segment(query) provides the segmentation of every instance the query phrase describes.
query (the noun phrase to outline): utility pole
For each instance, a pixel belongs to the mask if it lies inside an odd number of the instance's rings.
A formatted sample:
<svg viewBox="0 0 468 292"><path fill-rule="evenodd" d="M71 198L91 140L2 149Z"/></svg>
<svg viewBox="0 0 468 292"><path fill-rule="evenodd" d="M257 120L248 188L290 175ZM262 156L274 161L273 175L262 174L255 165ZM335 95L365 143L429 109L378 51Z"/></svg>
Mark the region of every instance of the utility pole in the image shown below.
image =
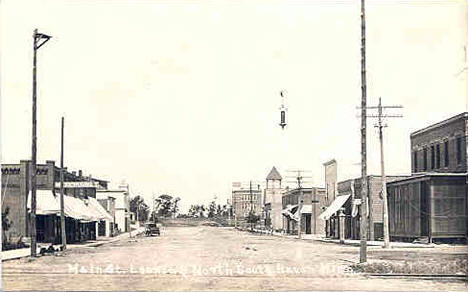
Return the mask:
<svg viewBox="0 0 468 292"><path fill-rule="evenodd" d="M36 193L37 187L36 183L37 153L37 50L48 41L52 37L41 33L40 34L36 28L33 34L33 65L32 108L32 139L31 172L31 214L30 218L31 246L31 256L34 257L37 255L36 230Z"/></svg>
<svg viewBox="0 0 468 292"><path fill-rule="evenodd" d="M152 219L153 222L156 223L155 219L156 211L156 206L155 195L153 192L152 199L153 207L153 211L151 215Z"/></svg>
<svg viewBox="0 0 468 292"><path fill-rule="evenodd" d="M365 18L365 0L361 0L361 89L362 93L361 102L361 181L362 179L361 188L361 195L360 240L360 263L364 263L367 262L367 160L366 127L366 57Z"/></svg>
<svg viewBox="0 0 468 292"><path fill-rule="evenodd" d="M62 117L61 120L61 153L60 174L60 214L61 230L62 250L66 250L66 232L64 206L64 117Z"/></svg>
<svg viewBox="0 0 468 292"><path fill-rule="evenodd" d="M302 237L302 213L301 213L303 205L303 196L302 181L302 177L300 174L300 172L298 172L297 181L299 190L298 215L298 238L301 239Z"/></svg>
<svg viewBox="0 0 468 292"><path fill-rule="evenodd" d="M250 200L250 215L251 231L253 231L253 205L252 188L252 181L250 181L249 184Z"/></svg>
<svg viewBox="0 0 468 292"><path fill-rule="evenodd" d="M287 177L290 178L294 178L296 183L297 183L299 193L298 202L298 211L297 209L298 217L298 239L302 239L302 211L304 198L303 189L303 179L306 178L313 178L310 176L303 176L302 173L305 172L309 172L305 170L288 170L288 172L296 172L296 173L295 177L289 176Z"/></svg>
<svg viewBox="0 0 468 292"><path fill-rule="evenodd" d="M130 209L130 205L129 203L128 213L129 217L128 215L128 221L127 219L128 224L129 236L129 238L132 238L131 227ZM130 196L129 185L127 184L128 200L130 200Z"/></svg>
<svg viewBox="0 0 468 292"><path fill-rule="evenodd" d="M314 193L312 201L313 211L313 215L312 215L314 219L313 221L314 223L314 234L317 234L317 219L316 221L317 216L317 212L316 208L317 203L318 203L316 190L313 190Z"/></svg>
<svg viewBox="0 0 468 292"><path fill-rule="evenodd" d="M367 115L367 117L372 118L377 118L378 122L376 126L379 130L380 151L381 161L381 170L382 190L381 190L383 202L383 220L384 242L384 248L389 248L390 246L389 230L388 211L388 202L386 184L386 176L384 166L384 157L383 134L383 128L388 126L383 123L383 118L399 118L403 116L399 114L383 114L383 109L399 109L404 108L400 105L382 106L381 99L380 97L378 106L368 107L366 109L378 109L378 115Z"/></svg>
<svg viewBox="0 0 468 292"><path fill-rule="evenodd" d="M136 222L138 222L138 221L139 217L138 219L139 207L139 202L137 203L136 214Z"/></svg>

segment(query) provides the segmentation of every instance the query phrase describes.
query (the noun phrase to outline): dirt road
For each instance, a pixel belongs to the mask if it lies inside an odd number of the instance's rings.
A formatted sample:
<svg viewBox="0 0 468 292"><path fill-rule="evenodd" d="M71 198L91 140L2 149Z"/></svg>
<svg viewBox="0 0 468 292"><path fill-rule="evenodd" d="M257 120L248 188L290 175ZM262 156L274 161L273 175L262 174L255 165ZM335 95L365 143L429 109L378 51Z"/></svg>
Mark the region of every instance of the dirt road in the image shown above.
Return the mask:
<svg viewBox="0 0 468 292"><path fill-rule="evenodd" d="M161 237L140 237L133 241L127 239L100 247L76 249L61 256L47 256L30 261L26 259L10 261L3 264L3 289L8 290L178 290L358 290L404 291L431 290L465 291L467 283L450 281L446 282L429 280L385 279L369 279L349 271L349 265L356 262L358 258L358 248L354 247L260 235L256 235L227 228L199 226L197 227L168 227L163 229ZM376 257L381 257L382 253L376 252ZM402 251L402 255L412 252Z"/></svg>

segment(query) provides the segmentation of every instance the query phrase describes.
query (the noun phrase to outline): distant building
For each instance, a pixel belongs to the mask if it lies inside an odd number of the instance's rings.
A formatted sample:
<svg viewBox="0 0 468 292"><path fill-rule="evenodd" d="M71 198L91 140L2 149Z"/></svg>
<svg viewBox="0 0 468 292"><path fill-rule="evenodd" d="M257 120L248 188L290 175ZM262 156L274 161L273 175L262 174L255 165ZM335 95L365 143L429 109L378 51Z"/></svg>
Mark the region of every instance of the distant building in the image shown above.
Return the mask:
<svg viewBox="0 0 468 292"><path fill-rule="evenodd" d="M337 190L337 163L335 159L333 159L329 161L324 163L323 165L325 169L325 180L326 198L327 206L333 202L338 193Z"/></svg>
<svg viewBox="0 0 468 292"><path fill-rule="evenodd" d="M105 200L109 198L114 198L114 227L115 231L124 232L128 232L130 221L130 211L129 196L128 189L121 188L116 190L97 190L96 196L100 200Z"/></svg>
<svg viewBox="0 0 468 292"><path fill-rule="evenodd" d="M282 198L283 230L289 234L297 234L299 217L301 215L301 229L302 233L308 234L325 235L325 222L319 219L319 215L321 211L326 205L326 192L324 188L313 187L309 188L302 188L303 205L299 215L299 205L300 189L286 189L283 194Z"/></svg>
<svg viewBox="0 0 468 292"><path fill-rule="evenodd" d="M98 201L105 210L110 214L111 218L111 219L100 223L98 227L98 236L104 236L109 237L114 235L117 229L116 230L115 217L116 219L115 212L115 198L110 195L104 196L101 195L102 193L97 192L97 195Z"/></svg>
<svg viewBox="0 0 468 292"><path fill-rule="evenodd" d="M262 191L260 185L252 185L251 189L249 184L245 184L237 183L233 183L232 196L232 203L233 213L236 220L241 221L245 221L252 211L254 215L261 216L263 210L262 197Z"/></svg>
<svg viewBox="0 0 468 292"><path fill-rule="evenodd" d="M412 177L391 182L387 184L389 208L389 219L390 235L393 240L411 240L417 238L426 238L431 242L436 239L443 240L464 238L465 242L468 235L468 221L467 186L468 180L467 165L468 113L465 112L448 119L412 133L410 137L411 145Z"/></svg>
<svg viewBox="0 0 468 292"><path fill-rule="evenodd" d="M265 226L272 228L274 230L279 230L283 228L283 223L282 212L283 208L282 203L282 192L283 192L281 184L282 178L280 174L274 166L266 178L266 187L264 191L264 204Z"/></svg>

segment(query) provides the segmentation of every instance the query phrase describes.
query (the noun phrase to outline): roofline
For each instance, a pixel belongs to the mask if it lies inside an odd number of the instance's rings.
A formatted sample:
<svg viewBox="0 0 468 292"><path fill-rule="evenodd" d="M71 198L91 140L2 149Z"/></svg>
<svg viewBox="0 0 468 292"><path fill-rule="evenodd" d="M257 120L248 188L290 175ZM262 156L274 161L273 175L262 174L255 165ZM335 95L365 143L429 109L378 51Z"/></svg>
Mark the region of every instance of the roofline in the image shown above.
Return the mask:
<svg viewBox="0 0 468 292"><path fill-rule="evenodd" d="M267 182L269 180L281 180L279 181L283 180L283 178L275 166L273 166L271 170L268 174L266 178ZM278 178L269 178L272 173L274 174L273 171L277 172L275 173L280 177Z"/></svg>
<svg viewBox="0 0 468 292"><path fill-rule="evenodd" d="M124 192L124 193L128 191L124 190L116 190L100 189L95 190L98 192L104 192L102 193L107 192Z"/></svg>
<svg viewBox="0 0 468 292"><path fill-rule="evenodd" d="M444 120L431 125L422 129L416 131L410 134L410 137L412 137L423 133L437 128L447 124L455 121L462 118L468 119L468 112L462 112L462 113Z"/></svg>
<svg viewBox="0 0 468 292"><path fill-rule="evenodd" d="M397 183L410 180L423 178L428 177L426 178L435 177L468 177L468 173L443 173L433 172L430 172L426 173L418 173L408 177L399 179L389 182L386 183L389 184Z"/></svg>
<svg viewBox="0 0 468 292"><path fill-rule="evenodd" d="M303 186L302 191L310 191L315 189L316 190L326 190L326 188L324 187L304 187ZM299 188L295 187L297 188L293 188L286 190L287 189L283 189L287 192L295 192L299 191Z"/></svg>
<svg viewBox="0 0 468 292"><path fill-rule="evenodd" d="M324 163L323 162L323 166L328 166L329 165L338 162L334 159L332 159L328 161Z"/></svg>
<svg viewBox="0 0 468 292"><path fill-rule="evenodd" d="M411 174L394 174L390 175L386 175L386 178L406 177L411 177ZM362 177L357 177L355 178L351 178L339 181L336 183L342 183L354 180L360 180L361 178ZM366 176L368 177L366 178L370 178L369 179L374 177L376 178L380 178L383 176L379 175L370 174Z"/></svg>

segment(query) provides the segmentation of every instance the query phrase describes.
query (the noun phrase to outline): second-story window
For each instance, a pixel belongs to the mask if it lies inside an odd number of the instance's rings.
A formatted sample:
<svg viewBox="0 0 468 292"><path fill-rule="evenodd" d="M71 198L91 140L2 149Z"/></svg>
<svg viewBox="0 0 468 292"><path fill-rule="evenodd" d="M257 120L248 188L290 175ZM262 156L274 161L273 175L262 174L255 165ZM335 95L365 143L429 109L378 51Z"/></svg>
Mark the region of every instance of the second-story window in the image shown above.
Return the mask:
<svg viewBox="0 0 468 292"><path fill-rule="evenodd" d="M427 148L424 148L423 151L423 170L426 171L427 169Z"/></svg>
<svg viewBox="0 0 468 292"><path fill-rule="evenodd" d="M445 141L444 142L444 166L447 167L449 166L449 151L448 146L449 148L448 140L447 140Z"/></svg>
<svg viewBox="0 0 468 292"><path fill-rule="evenodd" d="M434 145L431 145L431 169L434 169L435 167L435 149Z"/></svg>
<svg viewBox="0 0 468 292"><path fill-rule="evenodd" d="M418 171L417 156L417 151L414 151L413 154L413 166L414 172L417 172Z"/></svg>
<svg viewBox="0 0 468 292"><path fill-rule="evenodd" d="M457 163L460 164L462 163L462 139L463 138L459 137L456 139L457 159Z"/></svg>
<svg viewBox="0 0 468 292"><path fill-rule="evenodd" d="M438 143L436 146L436 168L440 168L440 146Z"/></svg>

